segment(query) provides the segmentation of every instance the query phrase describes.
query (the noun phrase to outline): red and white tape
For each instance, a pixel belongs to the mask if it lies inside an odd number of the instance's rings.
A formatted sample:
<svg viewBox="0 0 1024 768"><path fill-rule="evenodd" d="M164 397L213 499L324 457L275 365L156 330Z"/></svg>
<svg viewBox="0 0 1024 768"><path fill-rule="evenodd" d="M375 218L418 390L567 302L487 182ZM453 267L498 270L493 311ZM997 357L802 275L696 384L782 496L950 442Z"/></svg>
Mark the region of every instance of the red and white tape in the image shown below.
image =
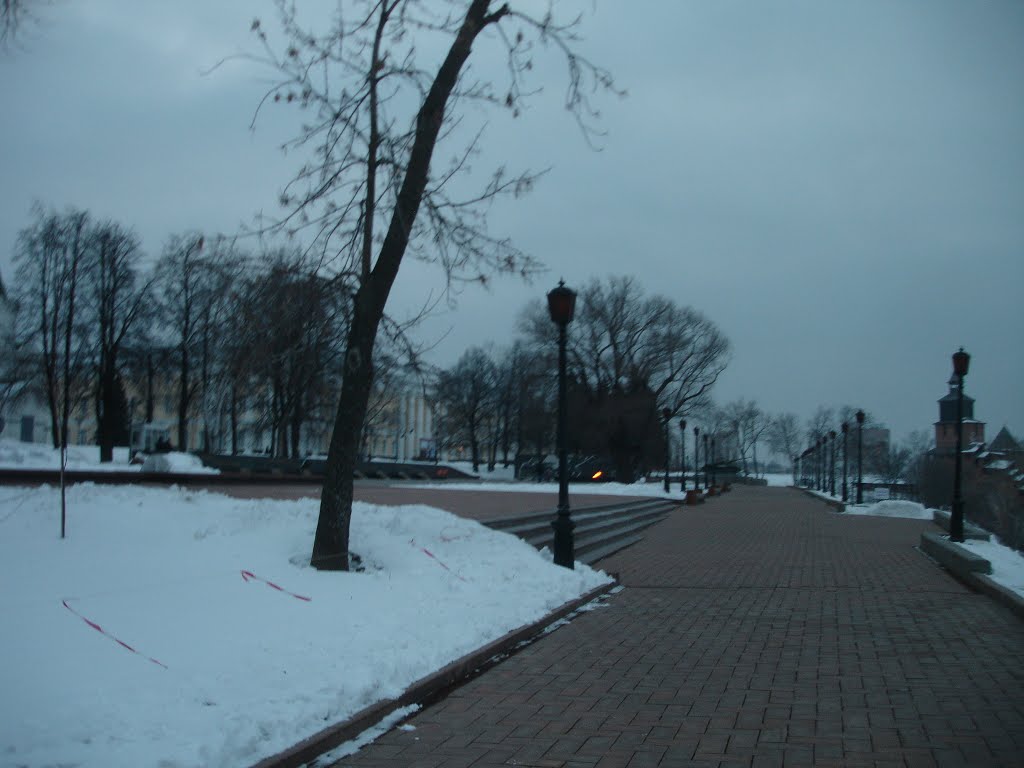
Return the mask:
<svg viewBox="0 0 1024 768"><path fill-rule="evenodd" d="M166 665L156 659L143 654L131 646L105 630L98 624L87 618L69 606L67 600L63 600L62 603L67 610L83 620L86 624L134 654L139 655L162 668L167 669Z"/></svg>
<svg viewBox="0 0 1024 768"><path fill-rule="evenodd" d="M300 595L289 591L272 582L257 576L251 572L243 569L241 573L243 579L247 582L251 580L259 581L276 590L300 600L308 602L311 602L311 597Z"/></svg>
<svg viewBox="0 0 1024 768"><path fill-rule="evenodd" d="M462 576L454 572L443 562L438 558L429 550L427 548L418 546L415 540L410 540L410 545L417 548L438 563L442 568L450 573L463 582L467 581Z"/></svg>

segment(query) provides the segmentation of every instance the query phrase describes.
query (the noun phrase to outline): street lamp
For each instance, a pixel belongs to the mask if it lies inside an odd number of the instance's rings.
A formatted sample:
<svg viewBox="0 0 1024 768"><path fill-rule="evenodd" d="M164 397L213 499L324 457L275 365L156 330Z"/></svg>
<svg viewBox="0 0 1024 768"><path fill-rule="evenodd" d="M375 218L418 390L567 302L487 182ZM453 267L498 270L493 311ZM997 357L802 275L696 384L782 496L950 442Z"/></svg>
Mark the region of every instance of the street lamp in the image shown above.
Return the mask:
<svg viewBox="0 0 1024 768"><path fill-rule="evenodd" d="M685 495L686 489L685 466L685 451L686 429L687 425L685 419L680 421L681 437L681 490Z"/></svg>
<svg viewBox="0 0 1024 768"><path fill-rule="evenodd" d="M665 445L665 459L664 482L664 489L666 493L670 492L669 466L670 462L670 444L669 421L672 414L670 409L665 406L662 411L664 425Z"/></svg>
<svg viewBox="0 0 1024 768"><path fill-rule="evenodd" d="M863 425L866 416L861 409L856 412L856 419L858 426L858 477L856 497L856 504L863 504L862 484L863 485L862 459Z"/></svg>
<svg viewBox="0 0 1024 768"><path fill-rule="evenodd" d="M829 475L830 487L829 494L834 497L836 493L835 476L835 441L837 434L834 430L830 430L829 434L830 444L830 456L831 466Z"/></svg>
<svg viewBox="0 0 1024 768"><path fill-rule="evenodd" d="M964 521L961 477L962 471L963 406L964 378L968 371L970 356L961 348L952 357L954 372L958 382L957 411L957 436L955 460L954 488L950 524L950 540L956 542L964 542Z"/></svg>
<svg viewBox="0 0 1024 768"><path fill-rule="evenodd" d="M568 496L567 455L567 391L566 358L567 325L571 322L574 316L576 293L570 289L560 280L559 285L547 294L548 306L551 319L558 327L558 398L557 439L559 484L557 516L552 525L554 532L554 563L570 569L574 568L574 524L571 518Z"/></svg>
<svg viewBox="0 0 1024 768"><path fill-rule="evenodd" d="M843 439L843 466L842 489L842 501L847 503L848 499L847 468L848 470L848 447L847 442L849 426L847 422L843 422L841 428Z"/></svg>
<svg viewBox="0 0 1024 768"><path fill-rule="evenodd" d="M707 490L709 486L708 480L709 450L709 437L706 432L703 436L704 459L705 459L704 465L703 480L704 490Z"/></svg>

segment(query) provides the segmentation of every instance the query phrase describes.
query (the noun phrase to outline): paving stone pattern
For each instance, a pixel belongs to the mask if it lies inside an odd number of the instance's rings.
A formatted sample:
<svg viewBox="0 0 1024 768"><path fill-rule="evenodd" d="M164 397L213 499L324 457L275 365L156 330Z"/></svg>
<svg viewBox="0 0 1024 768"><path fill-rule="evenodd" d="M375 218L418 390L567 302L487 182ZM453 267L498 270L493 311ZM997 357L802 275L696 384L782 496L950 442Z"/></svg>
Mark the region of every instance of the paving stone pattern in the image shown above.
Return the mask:
<svg viewBox="0 0 1024 768"><path fill-rule="evenodd" d="M789 489L740 487L697 508L684 508L648 531L644 541L600 563L605 570L618 572L626 590L465 685L407 721L415 730L394 730L336 766L403 768L518 766L542 768L634 768L664 766L1024 766L1024 622L992 600L968 590L914 548L927 522L837 515L821 502Z"/></svg>

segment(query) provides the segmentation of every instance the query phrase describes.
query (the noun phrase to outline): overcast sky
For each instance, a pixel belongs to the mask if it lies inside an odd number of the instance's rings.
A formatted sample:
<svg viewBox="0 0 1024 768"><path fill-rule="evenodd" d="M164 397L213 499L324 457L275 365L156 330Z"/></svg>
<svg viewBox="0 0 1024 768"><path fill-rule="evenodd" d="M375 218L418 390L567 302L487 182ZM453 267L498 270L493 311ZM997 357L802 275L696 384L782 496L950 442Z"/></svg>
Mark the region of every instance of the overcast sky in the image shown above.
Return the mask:
<svg viewBox="0 0 1024 768"><path fill-rule="evenodd" d="M432 361L450 365L468 345L508 342L520 309L564 278L571 287L610 274L632 274L645 289L698 308L718 324L732 342L732 359L714 394L718 402L751 397L769 412L793 411L805 419L819 404L862 406L901 437L913 429L931 429L959 345L973 355L967 388L991 439L1004 423L1019 437L1024 423L1024 3L927 0L834 2L599 2L582 26L585 54L610 69L628 97L602 99L602 151L592 151L561 106L566 74L555 60L541 62L543 91L520 118L492 115L486 159L501 158L513 168L552 168L531 194L495 208L491 227L546 263L550 271L530 286L509 277L462 293L456 309L432 320L422 332L439 341ZM135 228L154 257L169 234L187 229L231 233L260 210L275 211L277 195L299 162L276 148L299 129L299 111L271 110L249 131L253 111L266 86L267 73L240 61L203 75L220 58L254 48L248 29L254 15L273 20L268 1L56 0L0 59L0 148L0 276L12 283L11 250L33 202L82 207ZM390 309L395 315L418 308L436 277L413 265L400 275ZM483 74L498 62L488 41L479 41L471 62Z"/></svg>

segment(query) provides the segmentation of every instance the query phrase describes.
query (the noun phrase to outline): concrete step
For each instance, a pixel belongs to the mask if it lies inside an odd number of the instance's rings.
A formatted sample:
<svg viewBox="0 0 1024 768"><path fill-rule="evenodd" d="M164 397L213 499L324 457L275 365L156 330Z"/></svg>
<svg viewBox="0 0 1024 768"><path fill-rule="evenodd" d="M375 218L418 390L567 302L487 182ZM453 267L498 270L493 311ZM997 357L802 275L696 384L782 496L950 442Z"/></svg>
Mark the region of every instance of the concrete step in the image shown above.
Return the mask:
<svg viewBox="0 0 1024 768"><path fill-rule="evenodd" d="M591 564L641 540L639 532L663 519L672 511L680 506L676 501L665 499L653 499L637 502L619 502L572 510L576 559ZM516 535L539 549L553 544L553 531L551 525L557 514L556 509L487 522L490 527Z"/></svg>
<svg viewBox="0 0 1024 768"><path fill-rule="evenodd" d="M663 519L670 510L666 509L648 509L635 512L624 511L614 515L603 515L598 518L577 518L575 513L572 517L575 524L574 533L578 549L581 541L624 529L645 528ZM507 530L539 548L550 543L552 532L551 524L555 516L551 515L546 521L525 531Z"/></svg>
<svg viewBox="0 0 1024 768"><path fill-rule="evenodd" d="M656 511L663 514L675 506L675 501L659 499L652 499L635 502L623 502L570 509L572 517L577 526L596 524L608 520ZM535 531L546 530L555 518L557 510L553 509L489 521L490 527L512 533L525 538Z"/></svg>

